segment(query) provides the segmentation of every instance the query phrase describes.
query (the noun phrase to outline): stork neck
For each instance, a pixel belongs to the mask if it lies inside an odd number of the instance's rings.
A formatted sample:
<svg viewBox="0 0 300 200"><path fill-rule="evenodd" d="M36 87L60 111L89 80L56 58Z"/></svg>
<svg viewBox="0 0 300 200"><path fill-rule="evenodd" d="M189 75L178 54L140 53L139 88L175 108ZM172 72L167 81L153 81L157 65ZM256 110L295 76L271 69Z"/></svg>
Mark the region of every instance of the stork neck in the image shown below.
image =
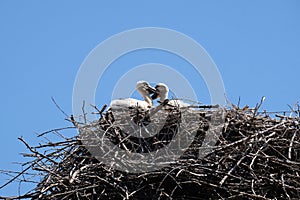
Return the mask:
<svg viewBox="0 0 300 200"><path fill-rule="evenodd" d="M153 106L153 102L149 94L147 94L145 90L144 90L140 87L137 88L138 91L141 95L146 103L148 103L149 106Z"/></svg>
<svg viewBox="0 0 300 200"><path fill-rule="evenodd" d="M153 106L153 104L152 100L150 96L144 96L144 100L150 105L148 106Z"/></svg>
<svg viewBox="0 0 300 200"><path fill-rule="evenodd" d="M168 92L165 93L161 94L160 95L160 101L163 102L164 100L168 99Z"/></svg>

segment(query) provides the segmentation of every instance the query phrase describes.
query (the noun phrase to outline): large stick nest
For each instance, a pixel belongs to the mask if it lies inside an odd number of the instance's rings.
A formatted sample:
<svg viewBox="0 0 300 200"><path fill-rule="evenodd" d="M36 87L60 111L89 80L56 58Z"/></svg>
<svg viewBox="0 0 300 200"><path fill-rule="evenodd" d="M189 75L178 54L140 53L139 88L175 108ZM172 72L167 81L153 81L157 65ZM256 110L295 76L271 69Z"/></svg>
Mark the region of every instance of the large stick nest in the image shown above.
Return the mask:
<svg viewBox="0 0 300 200"><path fill-rule="evenodd" d="M158 170L139 173L126 172L118 170L111 166L106 165L98 159L93 156L83 143L82 137L65 138L59 142L50 142L36 146L30 146L20 137L31 153L24 155L33 159L25 165L25 169L9 182L15 181L28 182L33 173L41 178L35 188L23 195L10 198L55 199L210 199L237 198L241 197L251 199L300 199L300 152L299 111L292 111L289 116L276 114L271 117L267 112L257 112L258 108L253 109L233 107L225 111L225 118L216 144L205 157L199 157L204 140L204 136L208 133L212 111L208 109L204 110L193 110L194 115L200 116L200 121L189 123L198 129L193 141L178 160ZM117 127L113 126L116 117L109 111L101 115L99 121L79 126L72 116L71 121L79 129L93 130L97 135L97 130L105 130L106 136L112 143L123 150L138 153L142 155L155 151L169 144L178 129L178 125L182 113L180 109L174 109L166 121L162 131L152 137L142 140L124 133ZM139 111L131 116L131 120L138 124L147 122L146 115ZM51 132L57 133L57 129ZM60 131L63 136L63 130Z"/></svg>

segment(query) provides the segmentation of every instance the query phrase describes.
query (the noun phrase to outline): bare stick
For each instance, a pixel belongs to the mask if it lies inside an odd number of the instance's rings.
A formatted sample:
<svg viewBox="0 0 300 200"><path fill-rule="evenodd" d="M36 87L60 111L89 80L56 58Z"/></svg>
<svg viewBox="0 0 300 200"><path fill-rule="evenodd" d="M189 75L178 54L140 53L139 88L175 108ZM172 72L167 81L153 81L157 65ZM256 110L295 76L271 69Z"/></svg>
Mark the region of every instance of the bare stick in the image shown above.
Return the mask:
<svg viewBox="0 0 300 200"><path fill-rule="evenodd" d="M52 96L51 99L59 110L67 117L65 118L69 118L69 117L62 109L56 102L54 98Z"/></svg>

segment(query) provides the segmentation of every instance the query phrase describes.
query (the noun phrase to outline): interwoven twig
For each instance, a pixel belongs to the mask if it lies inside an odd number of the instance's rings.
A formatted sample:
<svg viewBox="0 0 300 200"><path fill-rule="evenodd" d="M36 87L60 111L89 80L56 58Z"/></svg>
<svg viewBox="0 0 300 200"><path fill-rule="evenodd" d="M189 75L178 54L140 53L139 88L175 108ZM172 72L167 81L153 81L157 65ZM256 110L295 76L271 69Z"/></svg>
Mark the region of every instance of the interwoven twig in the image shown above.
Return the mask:
<svg viewBox="0 0 300 200"><path fill-rule="evenodd" d="M34 173L42 178L33 190L22 196L11 198L54 199L208 199L237 198L260 199L300 199L300 144L299 111L293 111L293 115L286 116L278 114L272 118L266 113L259 113L257 109L251 110L247 108L241 109L235 106L227 110L222 130L217 143L209 154L202 158L198 158L198 154L201 148L205 133L209 128L209 110L194 111L202 119L195 123L199 130L190 146L178 161L168 166L156 171L141 173L128 173L119 171L105 165L93 157L85 147L79 137L69 138L59 142L51 142L33 147L28 144L20 137L31 153L25 155L33 160L25 165L25 170L19 173L13 181L28 181ZM180 110L176 109L169 117L162 133L171 133L167 136L159 134L149 139L139 140L125 133L113 126L114 120L111 112L104 113L98 121L86 126L107 131L107 137L116 145L125 150L140 153L146 153L161 148L171 140L176 133L180 120ZM137 123L145 123L145 114L139 112L131 119ZM73 116L71 121L77 126ZM8 170L1 173L10 173Z"/></svg>

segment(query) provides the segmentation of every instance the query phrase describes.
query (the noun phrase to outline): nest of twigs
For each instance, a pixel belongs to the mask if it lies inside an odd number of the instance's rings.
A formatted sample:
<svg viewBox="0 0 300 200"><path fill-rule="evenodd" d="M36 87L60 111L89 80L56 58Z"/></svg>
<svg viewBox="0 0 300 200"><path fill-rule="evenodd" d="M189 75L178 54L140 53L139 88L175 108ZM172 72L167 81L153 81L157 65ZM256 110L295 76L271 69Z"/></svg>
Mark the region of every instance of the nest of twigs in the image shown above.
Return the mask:
<svg viewBox="0 0 300 200"><path fill-rule="evenodd" d="M59 142L42 144L33 148L21 139L32 153L25 155L34 159L26 165L28 166L13 181L19 180L22 174L21 182L28 178L25 171L30 169L42 178L34 189L23 195L13 198L52 199L210 199L221 199L225 198L238 199L300 199L300 128L299 111L292 111L289 116L278 114L271 116L266 112L257 112L258 108L253 109L243 108L233 107L225 111L224 121L216 143L204 157L199 157L205 136L208 132L213 111L209 109L192 110L194 115L200 116L199 121L189 123L197 127L197 131L191 144L177 160L158 170L136 173L122 171L107 165L96 158L83 144L82 137L66 138ZM175 137L181 122L182 113L181 109L175 109L168 116L162 129L153 136L143 139L125 133L114 125L115 119L111 112L102 113L99 121L81 126L72 118L74 125L81 130L90 130L97 135L97 131L104 130L107 138L120 149L144 155L150 152L154 152L169 144L171 140ZM129 116L134 123L146 126L149 121L144 113L140 111Z"/></svg>

